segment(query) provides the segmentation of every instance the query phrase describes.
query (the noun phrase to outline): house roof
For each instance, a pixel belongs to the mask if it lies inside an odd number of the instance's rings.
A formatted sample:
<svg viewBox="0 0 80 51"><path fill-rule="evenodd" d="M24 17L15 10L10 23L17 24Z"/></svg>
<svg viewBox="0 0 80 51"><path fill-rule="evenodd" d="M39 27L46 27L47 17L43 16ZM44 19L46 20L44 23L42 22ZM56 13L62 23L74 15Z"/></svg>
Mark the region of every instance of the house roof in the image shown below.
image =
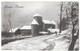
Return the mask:
<svg viewBox="0 0 80 51"><path fill-rule="evenodd" d="M10 30L8 31L13 33L17 31L16 30L20 29L19 28L15 28Z"/></svg>
<svg viewBox="0 0 80 51"><path fill-rule="evenodd" d="M36 16L40 16L41 18L41 15L37 13L34 15L33 14L34 18Z"/></svg>
<svg viewBox="0 0 80 51"><path fill-rule="evenodd" d="M35 24L39 25L39 23L34 19L31 24Z"/></svg>
<svg viewBox="0 0 80 51"><path fill-rule="evenodd" d="M43 23L48 24L56 24L53 20L51 21L47 20L43 20L42 19Z"/></svg>
<svg viewBox="0 0 80 51"><path fill-rule="evenodd" d="M51 24L57 24L53 21L55 20L50 21L53 23Z"/></svg>
<svg viewBox="0 0 80 51"><path fill-rule="evenodd" d="M42 19L43 23L48 24L52 24L52 22L48 20L43 20Z"/></svg>
<svg viewBox="0 0 80 51"><path fill-rule="evenodd" d="M31 29L31 26L24 26L19 29Z"/></svg>

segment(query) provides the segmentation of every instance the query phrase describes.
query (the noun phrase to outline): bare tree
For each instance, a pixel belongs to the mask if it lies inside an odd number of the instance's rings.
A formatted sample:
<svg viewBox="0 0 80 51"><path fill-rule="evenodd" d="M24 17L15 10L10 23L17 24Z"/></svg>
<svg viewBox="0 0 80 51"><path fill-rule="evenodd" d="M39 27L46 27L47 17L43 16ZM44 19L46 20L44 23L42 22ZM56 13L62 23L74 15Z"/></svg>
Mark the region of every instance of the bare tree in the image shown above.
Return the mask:
<svg viewBox="0 0 80 51"><path fill-rule="evenodd" d="M15 8L13 8L16 4L10 3L6 3L6 5L4 1L3 5L4 4L3 10L3 14L4 18L2 19L6 19L5 18L7 19L3 21L7 22L3 24L5 25L2 25L4 30L9 31L9 29L13 29L12 28L12 18L15 11ZM9 6L12 6L12 8L6 8ZM4 27L5 27L5 28L4 29ZM12 31L13 30L11 30L11 31Z"/></svg>
<svg viewBox="0 0 80 51"><path fill-rule="evenodd" d="M61 26L62 14L63 2L61 2L60 13L60 34L61 32Z"/></svg>
<svg viewBox="0 0 80 51"><path fill-rule="evenodd" d="M79 6L78 2L72 2L71 5L71 14L72 26L73 27L72 30L72 39L71 43L69 47L69 50L73 50L77 39L79 34L79 12L78 14L79 10ZM76 32L76 36L75 34Z"/></svg>
<svg viewBox="0 0 80 51"><path fill-rule="evenodd" d="M68 2L68 4L66 6L66 14L67 18L70 17L70 21L68 18L69 22L73 23L72 24L72 39L68 50L74 50L74 48L77 38L78 40L79 30L79 3L77 2Z"/></svg>
<svg viewBox="0 0 80 51"><path fill-rule="evenodd" d="M11 17L12 13L11 12L9 13L8 22L11 30L12 32L12 25L11 22L12 24Z"/></svg>
<svg viewBox="0 0 80 51"><path fill-rule="evenodd" d="M67 21L69 24L72 23L71 25L72 27L72 32L71 30L72 35L72 39L68 50L74 50L74 48L77 38L78 40L79 30L79 3L77 2L67 2L67 4L61 4L60 13L60 33L62 29L61 30L61 26L63 26L63 24L61 24L63 14L62 13L62 12L66 12L65 18L66 16ZM66 3L66 2L65 1L65 3ZM65 6L64 7L64 5L65 5ZM65 10L62 10L63 9Z"/></svg>

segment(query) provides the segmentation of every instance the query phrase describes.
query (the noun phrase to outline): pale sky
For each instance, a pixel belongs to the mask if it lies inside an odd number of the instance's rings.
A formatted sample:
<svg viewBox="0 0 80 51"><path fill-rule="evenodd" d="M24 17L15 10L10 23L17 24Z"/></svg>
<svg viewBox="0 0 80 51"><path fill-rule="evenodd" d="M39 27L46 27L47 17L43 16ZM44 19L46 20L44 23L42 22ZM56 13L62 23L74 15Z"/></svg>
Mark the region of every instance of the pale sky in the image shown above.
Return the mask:
<svg viewBox="0 0 80 51"><path fill-rule="evenodd" d="M54 20L55 22L59 21L59 17L60 7L60 3L58 2L18 2L14 3L16 2L13 2L9 3L11 2L5 3L3 1L2 6L2 24L8 24L7 21L8 23L8 19L10 12L11 14L11 20L12 28L19 27L21 27L25 25L30 25L30 23L31 23L33 19L33 15L37 13L43 16L41 17L45 20ZM24 8L15 8L16 5L21 6ZM11 6L14 8L6 8L6 6L4 5ZM5 8L4 9L4 7L5 7Z"/></svg>

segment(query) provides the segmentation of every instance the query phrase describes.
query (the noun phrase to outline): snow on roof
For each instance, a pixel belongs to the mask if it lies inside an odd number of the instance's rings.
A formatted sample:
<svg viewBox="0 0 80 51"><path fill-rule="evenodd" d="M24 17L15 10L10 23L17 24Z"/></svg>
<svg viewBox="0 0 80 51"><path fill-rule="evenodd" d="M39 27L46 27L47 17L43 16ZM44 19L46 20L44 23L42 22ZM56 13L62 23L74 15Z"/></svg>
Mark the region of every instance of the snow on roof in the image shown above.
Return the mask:
<svg viewBox="0 0 80 51"><path fill-rule="evenodd" d="M53 21L55 20L52 20L52 24L57 24Z"/></svg>
<svg viewBox="0 0 80 51"><path fill-rule="evenodd" d="M37 21L34 19L31 24L35 24L39 25Z"/></svg>
<svg viewBox="0 0 80 51"><path fill-rule="evenodd" d="M42 19L43 23L48 24L52 24L52 22L48 20L43 20Z"/></svg>
<svg viewBox="0 0 80 51"><path fill-rule="evenodd" d="M34 17L37 16L42 16L40 14L36 13L37 14L33 15Z"/></svg>
<svg viewBox="0 0 80 51"><path fill-rule="evenodd" d="M9 32L13 32L14 34L15 31L19 29L20 28L16 28L9 30Z"/></svg>
<svg viewBox="0 0 80 51"><path fill-rule="evenodd" d="M19 29L31 29L31 26L24 26Z"/></svg>

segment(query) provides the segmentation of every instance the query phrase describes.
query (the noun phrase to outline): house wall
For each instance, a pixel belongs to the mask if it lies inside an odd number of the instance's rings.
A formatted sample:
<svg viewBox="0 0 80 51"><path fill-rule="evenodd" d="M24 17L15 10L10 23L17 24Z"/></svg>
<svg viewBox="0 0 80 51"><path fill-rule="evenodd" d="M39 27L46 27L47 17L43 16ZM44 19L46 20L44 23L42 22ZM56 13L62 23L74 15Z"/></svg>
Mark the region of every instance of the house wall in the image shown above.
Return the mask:
<svg viewBox="0 0 80 51"><path fill-rule="evenodd" d="M32 36L38 36L39 34L39 25L35 24L32 24L31 27L32 28L31 31Z"/></svg>
<svg viewBox="0 0 80 51"><path fill-rule="evenodd" d="M43 24L43 30L46 31L47 31L48 28L52 28L52 24Z"/></svg>
<svg viewBox="0 0 80 51"><path fill-rule="evenodd" d="M42 31L43 26L42 17L40 16L35 16L34 18L39 24L39 30Z"/></svg>
<svg viewBox="0 0 80 51"><path fill-rule="evenodd" d="M26 35L31 35L31 30L21 30L21 35L25 36Z"/></svg>
<svg viewBox="0 0 80 51"><path fill-rule="evenodd" d="M52 24L52 28L55 29L55 25Z"/></svg>
<svg viewBox="0 0 80 51"><path fill-rule="evenodd" d="M20 35L21 34L21 30L19 29L18 28L15 32L15 35Z"/></svg>

